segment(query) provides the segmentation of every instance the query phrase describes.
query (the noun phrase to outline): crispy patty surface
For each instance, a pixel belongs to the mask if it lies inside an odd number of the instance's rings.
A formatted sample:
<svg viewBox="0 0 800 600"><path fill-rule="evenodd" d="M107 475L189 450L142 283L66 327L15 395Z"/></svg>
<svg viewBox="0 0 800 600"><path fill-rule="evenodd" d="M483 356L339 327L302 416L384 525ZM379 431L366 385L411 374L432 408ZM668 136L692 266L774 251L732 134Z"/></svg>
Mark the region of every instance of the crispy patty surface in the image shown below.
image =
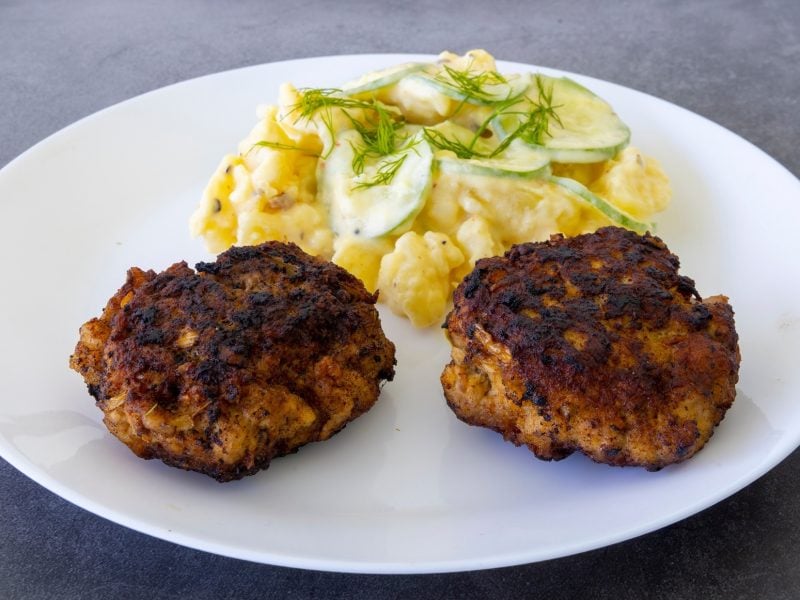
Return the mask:
<svg viewBox="0 0 800 600"><path fill-rule="evenodd" d="M652 471L689 458L702 448L734 400L740 359L732 309L723 295L701 299L692 280L678 273L679 261L659 238L609 226L594 233L568 238L554 236L547 242L518 245L501 257L482 259L455 291L454 307L445 324L452 346L452 359L440 377L448 404L462 421L496 430L512 443L528 446L541 460L561 459L578 450L598 462L621 466L643 466Z"/></svg>
<svg viewBox="0 0 800 600"><path fill-rule="evenodd" d="M220 481L237 479L267 467L273 457L287 454L307 443L328 438L371 407L378 398L382 381L394 378L395 348L382 331L373 295L368 293L361 282L338 266L306 254L293 245L271 242L259 246L230 248L214 262L196 264L196 273L182 261L159 273L130 268L125 284L109 301L101 316L84 324L70 366L83 376L111 432L142 458L157 458L172 466L202 472Z"/></svg>

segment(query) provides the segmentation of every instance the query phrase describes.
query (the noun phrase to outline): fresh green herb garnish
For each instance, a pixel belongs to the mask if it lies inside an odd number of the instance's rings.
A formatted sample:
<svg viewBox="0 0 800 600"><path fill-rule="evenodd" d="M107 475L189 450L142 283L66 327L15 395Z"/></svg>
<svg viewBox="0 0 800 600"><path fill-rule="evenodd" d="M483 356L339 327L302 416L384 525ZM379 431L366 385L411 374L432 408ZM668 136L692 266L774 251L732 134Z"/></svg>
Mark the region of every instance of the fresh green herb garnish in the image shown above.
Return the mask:
<svg viewBox="0 0 800 600"><path fill-rule="evenodd" d="M555 109L559 107L553 105L552 100L553 89L552 85L547 89L542 81L541 77L536 75L536 84L539 98L537 102L532 102L532 109L526 113L521 113L523 117L521 123L511 136L517 137L530 144L541 145L546 137L550 136L549 130L551 119L559 125L563 125Z"/></svg>
<svg viewBox="0 0 800 600"><path fill-rule="evenodd" d="M354 119L349 113L345 112L355 130L359 133L361 140L359 147L354 147L353 171L357 175L363 174L365 162L369 158L379 158L394 153L400 143L406 139L399 140L397 131L403 126L403 120L395 120L391 112L387 110L385 106L376 102L371 107L374 111L375 119L369 119L366 124Z"/></svg>
<svg viewBox="0 0 800 600"><path fill-rule="evenodd" d="M403 154L394 159L384 161L376 171L373 177L367 180L359 182L353 186L353 189L365 189L380 185L386 185L390 184L408 156L408 154Z"/></svg>
<svg viewBox="0 0 800 600"><path fill-rule="evenodd" d="M337 108L348 118L361 139L361 143L353 146L354 154L352 165L355 175L363 175L367 159L379 159L397 152L406 140L398 135L398 131L404 124L402 118L397 118L398 112L391 111L383 104L375 100L365 101L343 96L341 90L334 88L307 88L299 90L302 94L300 101L291 108L290 114L297 113L297 121L311 119L317 113L333 141L335 136L332 109ZM404 155L394 160L385 161L377 170L373 178L359 182L354 189L361 189L390 183L405 159ZM348 111L361 110L368 112L365 118L366 122L357 119Z"/></svg>
<svg viewBox="0 0 800 600"><path fill-rule="evenodd" d="M341 89L331 88L303 88L297 91L301 92L301 97L300 101L291 107L290 114L295 113L299 113L296 121L305 120L309 120L318 111L322 109L340 108L345 109L371 109L372 103L359 100L343 96Z"/></svg>
<svg viewBox="0 0 800 600"><path fill-rule="evenodd" d="M457 158L464 159L469 159L477 157L485 157L488 156L473 149L472 145L465 144L459 140L449 138L440 131L429 128L424 128L424 135L427 141L433 146L438 149L453 152Z"/></svg>
<svg viewBox="0 0 800 600"><path fill-rule="evenodd" d="M290 108L289 115L296 114L295 123L305 120L310 121L318 112L321 121L332 141L335 135L332 109L337 108L341 109L346 113L348 109L352 110L359 109L369 110L373 108L373 103L350 98L342 95L342 90L335 88L303 88L298 90L301 95L300 100ZM328 151L332 150L332 144Z"/></svg>
<svg viewBox="0 0 800 600"><path fill-rule="evenodd" d="M529 144L541 145L549 134L551 120L561 125L561 121L556 111L558 107L553 105L552 98L553 90L551 85L548 89L538 74L536 80L538 95L538 101L525 97L530 107L526 110L510 110L515 106L520 104L520 98L511 98L496 104L492 112L477 129L469 143L464 143L459 140L449 138L439 131L428 128L424 128L424 134L429 143L439 149L453 152L459 159L486 158L494 158L506 150L511 143L518 138ZM520 119L519 125L496 147L490 152L482 152L476 149L476 145L493 120L504 115L517 115Z"/></svg>
<svg viewBox="0 0 800 600"><path fill-rule="evenodd" d="M354 154L352 164L353 171L356 176L360 176L364 174L366 164L368 159L377 160L399 152L408 150L414 146L407 144L408 137L400 135L399 131L404 125L404 120L395 113L379 102L373 100L370 104L373 116L367 118L367 122L363 123L355 119L348 113L344 111L361 138L359 143L353 145ZM353 189L366 189L374 186L390 184L402 165L406 158L407 154L402 154L395 158L383 161L372 177L358 182Z"/></svg>
<svg viewBox="0 0 800 600"><path fill-rule="evenodd" d="M485 89L485 86L492 85L507 84L508 82L506 78L496 71L483 71L473 72L468 69L461 71L443 64L446 75L439 74L434 78L439 82L452 88L465 97L489 103L493 103L498 101L497 97Z"/></svg>

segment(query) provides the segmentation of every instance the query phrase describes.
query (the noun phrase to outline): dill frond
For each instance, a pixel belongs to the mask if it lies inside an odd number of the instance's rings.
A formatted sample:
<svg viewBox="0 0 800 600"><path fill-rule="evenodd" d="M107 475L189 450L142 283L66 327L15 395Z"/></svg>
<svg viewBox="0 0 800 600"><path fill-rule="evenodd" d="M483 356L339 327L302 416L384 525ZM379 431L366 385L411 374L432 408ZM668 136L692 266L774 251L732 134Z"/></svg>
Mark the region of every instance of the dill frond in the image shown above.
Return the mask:
<svg viewBox="0 0 800 600"><path fill-rule="evenodd" d="M393 153L397 148L399 139L397 133L404 123L402 119L396 120L390 111L380 103L370 105L376 117L368 119L367 123L363 123L354 118L344 110L354 129L360 134L362 142L359 152L367 156L380 157Z"/></svg>
<svg viewBox="0 0 800 600"><path fill-rule="evenodd" d="M440 131L428 128L424 128L424 135L427 141L437 149L453 152L457 158L464 159L469 159L477 157L485 157L488 156L474 150L474 140L469 144L465 144L459 140L449 138Z"/></svg>
<svg viewBox="0 0 800 600"><path fill-rule="evenodd" d="M525 98L529 104L525 110L508 110L519 103L516 101L507 103L503 109L495 112L495 116L515 115L519 117L519 124L515 130L509 134L493 152L491 158L503 152L516 139L520 139L526 143L532 145L540 146L544 143L546 138L551 136L550 131L551 121L562 126L562 122L556 110L561 105L552 105L553 86L546 87L540 75L536 74L536 82L538 97L536 101L528 97Z"/></svg>
<svg viewBox="0 0 800 600"><path fill-rule="evenodd" d="M354 129L358 132L360 139L359 144L351 144L354 153L352 163L353 173L358 176L363 175L368 159L380 159L399 152L403 152L413 147L406 144L408 138L399 134L399 130L403 127L404 121L401 116L396 115L379 102L370 102L373 117L368 118L366 123L360 122L345 111ZM392 160L384 161L377 170L374 176L358 183L353 189L364 189L379 185L389 185L406 158L404 154Z"/></svg>
<svg viewBox="0 0 800 600"><path fill-rule="evenodd" d="M342 90L335 88L302 88L297 91L300 92L300 100L289 108L288 115L297 115L294 121L295 125L301 121L309 121L318 114L323 126L327 131L332 142L335 137L333 109L338 108L347 114L346 110L362 109L368 110L373 108L374 103L359 100L342 95Z"/></svg>
<svg viewBox="0 0 800 600"><path fill-rule="evenodd" d="M389 185L407 158L408 154L401 154L395 158L384 161L376 171L373 177L367 180L356 183L353 187L354 190L359 189L365 189L380 185Z"/></svg>
<svg viewBox="0 0 800 600"><path fill-rule="evenodd" d="M547 87L539 75L536 75L538 98L537 102L527 96L523 99L518 97L510 98L495 104L491 113L479 126L468 143L449 138L441 132L433 129L425 128L424 134L428 142L436 148L454 153L457 158L464 159L484 158L491 159L502 154L514 140L519 139L531 145L542 145L550 133L551 122L562 124L552 99L553 93L552 86ZM476 145L484 132L488 130L495 119L507 115L519 117L519 125L499 145L490 152L477 150ZM527 102L525 109L515 109L523 100Z"/></svg>
<svg viewBox="0 0 800 600"><path fill-rule="evenodd" d="M290 108L289 114L297 113L297 118L296 122L303 119L308 120L318 111L322 109L340 108L345 109L369 109L372 105L371 103L343 96L341 90L336 88L302 88L298 90L301 94L300 100Z"/></svg>
<svg viewBox="0 0 800 600"><path fill-rule="evenodd" d="M536 82L538 94L538 102L532 102L532 108L524 118L518 130L518 136L524 141L530 144L541 145L550 134L549 130L551 120L562 126L561 120L556 111L557 106L552 104L553 86L546 88L541 77L537 73Z"/></svg>
<svg viewBox="0 0 800 600"><path fill-rule="evenodd" d="M504 76L495 71L486 71L474 72L467 69L462 71L453 68L445 64L443 67L446 76L439 74L434 77L440 83L449 86L466 98L478 100L483 102L492 103L498 101L495 95L486 90L485 86L490 85L507 84L508 82Z"/></svg>

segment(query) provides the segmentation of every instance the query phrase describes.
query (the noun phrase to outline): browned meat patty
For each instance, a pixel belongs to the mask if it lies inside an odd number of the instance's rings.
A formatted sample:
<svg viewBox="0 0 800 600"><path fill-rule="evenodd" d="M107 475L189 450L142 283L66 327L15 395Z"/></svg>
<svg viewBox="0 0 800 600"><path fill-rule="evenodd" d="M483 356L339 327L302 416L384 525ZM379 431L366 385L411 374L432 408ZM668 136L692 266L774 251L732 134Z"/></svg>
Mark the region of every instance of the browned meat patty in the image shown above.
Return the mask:
<svg viewBox="0 0 800 600"><path fill-rule="evenodd" d="M516 445L526 444L541 460L561 459L578 450L598 462L621 466L643 466L652 471L689 458L702 448L734 400L740 358L732 308L722 295L701 300L691 279L678 275L679 261L659 238L609 226L594 233L570 238L555 235L547 242L518 245L501 257L482 259L458 287L445 325L452 344L452 359L441 378L447 402L462 421L496 430Z"/></svg>
<svg viewBox="0 0 800 600"><path fill-rule="evenodd" d="M83 375L110 431L142 458L158 458L172 466L202 472L220 481L237 479L267 467L273 457L287 454L307 443L328 438L371 407L378 398L381 381L394 378L395 348L385 337L374 305L376 297L368 293L361 282L339 267L304 253L295 245L272 242L253 247L234 247L220 255L216 262L196 264L197 273L181 262L160 273L131 268L124 286L111 298L101 317L84 324L70 366Z"/></svg>

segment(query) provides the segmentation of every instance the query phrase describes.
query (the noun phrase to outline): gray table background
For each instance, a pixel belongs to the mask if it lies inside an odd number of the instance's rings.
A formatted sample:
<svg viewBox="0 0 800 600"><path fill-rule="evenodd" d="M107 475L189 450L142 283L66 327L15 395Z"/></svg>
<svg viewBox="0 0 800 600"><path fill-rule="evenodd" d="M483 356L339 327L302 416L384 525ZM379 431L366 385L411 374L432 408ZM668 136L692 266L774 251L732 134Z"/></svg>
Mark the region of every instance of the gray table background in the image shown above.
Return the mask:
<svg viewBox="0 0 800 600"><path fill-rule="evenodd" d="M499 58L564 69L612 81L667 99L720 123L764 149L796 175L800 174L800 159L796 147L800 134L800 3L791 0L764 2L615 2L609 3L573 2L374 2L138 1L33 2L0 0L0 167L41 139L78 119L117 102L184 79L243 66L300 57L350 53L463 51L483 46ZM0 598L363 598L501 598L505 597L588 598L800 598L800 454L798 450L774 470L728 500L668 528L615 546L553 561L479 572L422 576L367 576L313 572L248 563L191 550L122 528L65 502L0 460Z"/></svg>

